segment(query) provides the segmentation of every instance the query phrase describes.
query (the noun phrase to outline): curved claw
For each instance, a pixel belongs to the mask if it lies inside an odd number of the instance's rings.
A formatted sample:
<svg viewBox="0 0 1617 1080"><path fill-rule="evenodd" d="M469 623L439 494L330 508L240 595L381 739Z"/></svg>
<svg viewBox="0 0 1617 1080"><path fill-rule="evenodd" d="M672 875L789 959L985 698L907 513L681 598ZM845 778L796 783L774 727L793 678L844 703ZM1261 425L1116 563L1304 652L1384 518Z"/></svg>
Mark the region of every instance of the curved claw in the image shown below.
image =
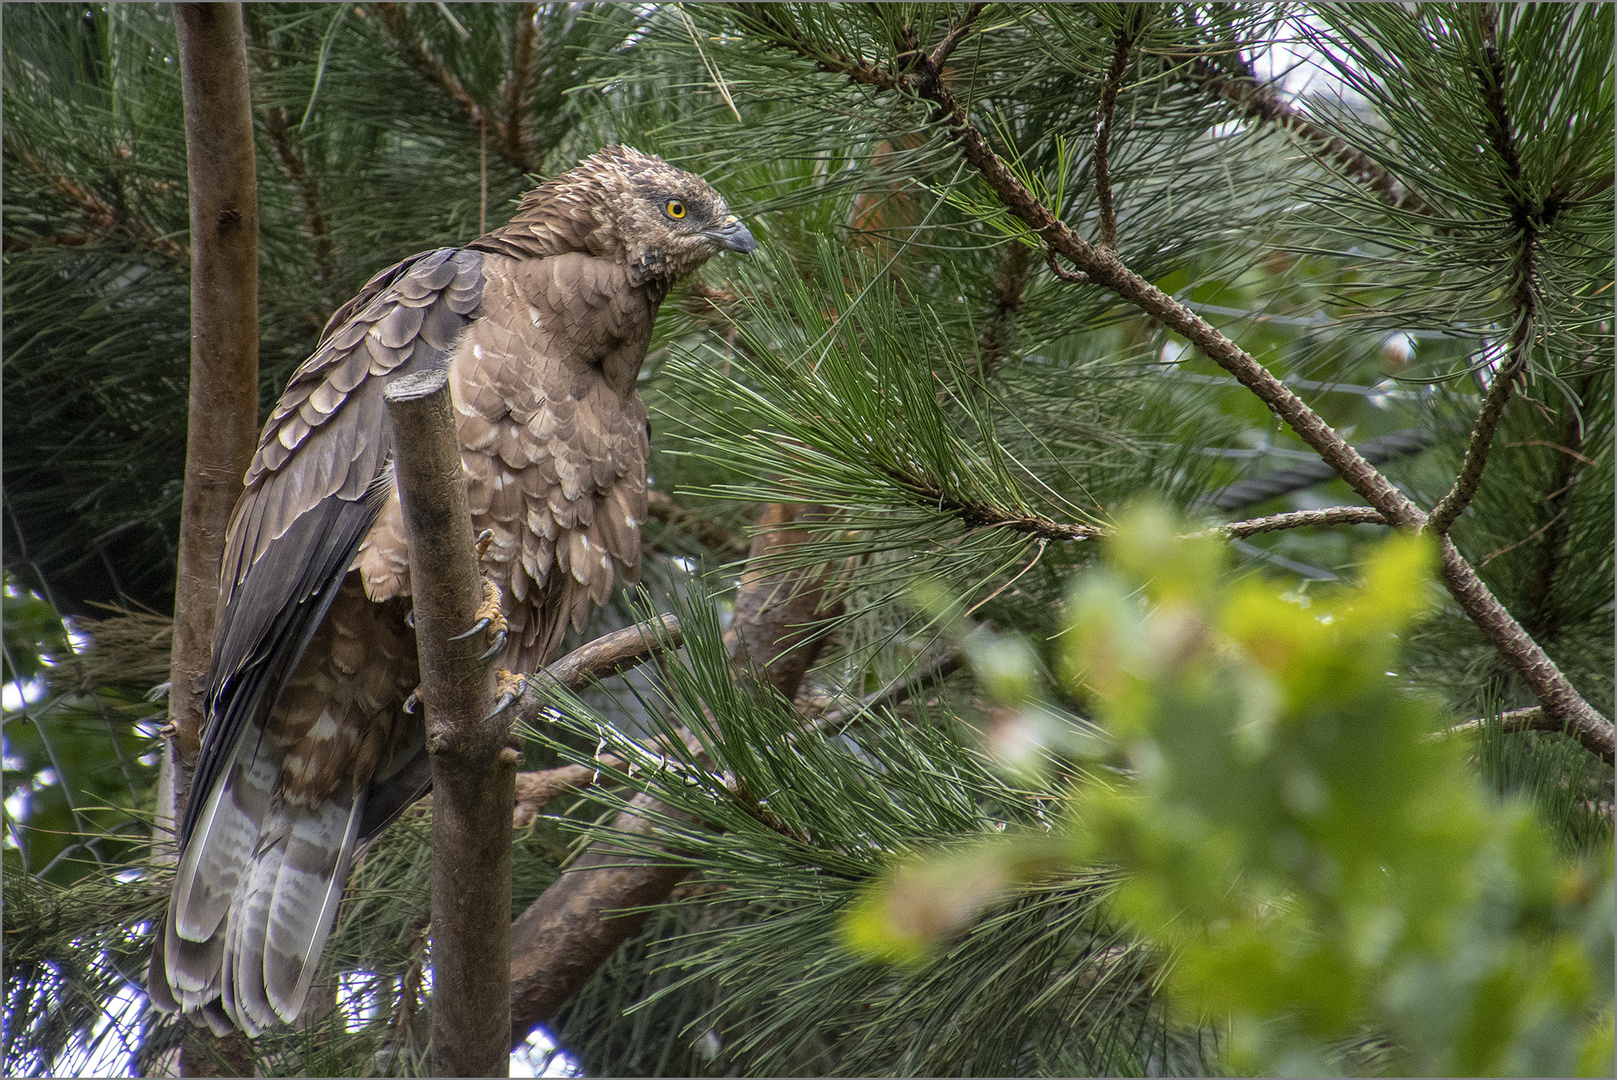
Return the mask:
<svg viewBox="0 0 1617 1080"><path fill-rule="evenodd" d="M487 662L503 650L508 636L506 630L500 629L494 635L493 642L490 646L478 659L482 662Z"/></svg>
<svg viewBox="0 0 1617 1080"><path fill-rule="evenodd" d="M499 697L490 711L482 718L484 723L489 721L516 702L519 696L519 691L512 689L507 689Z"/></svg>
<svg viewBox="0 0 1617 1080"><path fill-rule="evenodd" d="M484 617L479 620L467 631L459 635L452 636L447 640L454 641L464 640L471 637L485 630L491 625L492 621L490 617Z"/></svg>
<svg viewBox="0 0 1617 1080"><path fill-rule="evenodd" d="M403 711L407 714L413 715L420 701L418 689L412 691L403 703Z"/></svg>

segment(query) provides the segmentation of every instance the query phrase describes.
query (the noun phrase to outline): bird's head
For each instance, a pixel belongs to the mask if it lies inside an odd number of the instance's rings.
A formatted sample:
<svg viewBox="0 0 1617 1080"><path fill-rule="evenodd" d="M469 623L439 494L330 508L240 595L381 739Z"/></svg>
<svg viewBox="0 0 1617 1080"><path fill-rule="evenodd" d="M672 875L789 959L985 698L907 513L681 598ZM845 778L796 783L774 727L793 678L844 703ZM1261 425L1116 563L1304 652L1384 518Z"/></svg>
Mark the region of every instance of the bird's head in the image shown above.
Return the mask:
<svg viewBox="0 0 1617 1080"><path fill-rule="evenodd" d="M700 177L667 164L662 158L622 145L605 147L528 196L535 211L534 234L554 229L559 240L564 231L572 234L567 240L595 255L621 260L632 267L639 281L673 282L724 251L747 253L756 249L756 241L744 223L730 211L723 197ZM525 217L520 211L513 226Z"/></svg>

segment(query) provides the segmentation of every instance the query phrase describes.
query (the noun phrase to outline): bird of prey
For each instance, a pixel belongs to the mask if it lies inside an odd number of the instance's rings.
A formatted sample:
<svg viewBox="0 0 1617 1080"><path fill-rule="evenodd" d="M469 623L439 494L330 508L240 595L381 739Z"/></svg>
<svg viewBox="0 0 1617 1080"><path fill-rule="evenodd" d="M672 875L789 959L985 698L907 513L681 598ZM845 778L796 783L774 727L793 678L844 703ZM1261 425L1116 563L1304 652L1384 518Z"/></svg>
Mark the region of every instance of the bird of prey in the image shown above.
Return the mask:
<svg viewBox="0 0 1617 1080"><path fill-rule="evenodd" d="M148 991L159 1009L197 1011L221 1034L238 1027L250 1036L298 1016L314 977L356 848L427 791L430 781L422 719L407 706L418 679L408 554L392 467L382 389L392 379L430 368L447 368L483 576L498 587L505 628L495 663L520 671L535 670L608 594L616 578L637 578L646 496L649 424L636 384L658 309L673 283L722 251L751 252L755 238L707 182L652 155L614 145L525 195L511 222L460 248L442 248L407 259L378 274L328 321L315 354L296 371L265 427L228 529L206 702L206 726L192 790L179 830L180 857L167 917L154 948Z"/></svg>

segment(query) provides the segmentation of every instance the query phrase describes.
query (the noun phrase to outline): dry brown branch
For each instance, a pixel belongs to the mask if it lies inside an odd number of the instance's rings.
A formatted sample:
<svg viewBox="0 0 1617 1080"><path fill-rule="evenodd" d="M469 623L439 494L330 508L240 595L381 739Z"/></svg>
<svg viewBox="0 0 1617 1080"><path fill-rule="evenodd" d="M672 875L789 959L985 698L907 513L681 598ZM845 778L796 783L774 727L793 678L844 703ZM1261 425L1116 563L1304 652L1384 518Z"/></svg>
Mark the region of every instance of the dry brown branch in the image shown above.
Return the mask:
<svg viewBox="0 0 1617 1080"><path fill-rule="evenodd" d="M546 1022L641 925L650 913L642 908L664 901L689 869L655 861L620 841L601 839L593 843L512 925L510 1046L521 1044L536 1025ZM804 635L805 628L825 616L827 574L810 571L747 574L738 589L736 616L727 639L733 659L755 664L788 700L815 656L818 642ZM613 821L609 829L615 835L646 838L658 836L661 820L686 820L685 815L641 793ZM802 533L777 527L755 537L748 561L755 564L800 541ZM813 507L767 506L761 525L784 525L824 511Z"/></svg>
<svg viewBox="0 0 1617 1080"><path fill-rule="evenodd" d="M508 711L487 717L494 695L494 676L479 656L486 643L477 636L456 638L474 622L482 593L459 443L455 433L446 371L431 370L395 379L384 392L395 449L395 474L409 549L413 604L433 787L431 924L434 1001L431 1038L433 1074L440 1076L491 1076L508 1069L509 991L507 980L511 919L511 843L516 751L510 747L511 719Z"/></svg>

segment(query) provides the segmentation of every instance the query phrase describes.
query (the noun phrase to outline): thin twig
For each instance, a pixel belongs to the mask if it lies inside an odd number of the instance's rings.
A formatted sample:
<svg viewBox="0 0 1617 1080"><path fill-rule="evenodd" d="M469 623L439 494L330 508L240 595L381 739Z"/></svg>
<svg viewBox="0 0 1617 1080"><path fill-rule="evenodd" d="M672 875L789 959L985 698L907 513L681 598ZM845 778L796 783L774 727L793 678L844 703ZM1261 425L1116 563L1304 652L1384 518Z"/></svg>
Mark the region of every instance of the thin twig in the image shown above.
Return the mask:
<svg viewBox="0 0 1617 1080"><path fill-rule="evenodd" d="M967 9L958 22L954 24L934 49L929 58L931 64L941 69L958 44L970 31L987 4L983 3L973 3Z"/></svg>
<svg viewBox="0 0 1617 1080"><path fill-rule="evenodd" d="M1210 531L1230 538L1241 539L1263 533L1295 528L1356 524L1389 524L1382 512L1371 507L1351 506L1338 506L1317 510L1289 512L1224 524Z"/></svg>
<svg viewBox="0 0 1617 1080"><path fill-rule="evenodd" d="M1529 542L1539 536L1558 522L1565 516L1567 507L1563 506L1559 511L1543 524L1521 539L1497 549L1481 560L1478 567L1485 567L1496 558Z"/></svg>
<svg viewBox="0 0 1617 1080"><path fill-rule="evenodd" d="M1116 35L1113 58L1101 95L1093 151L1093 170L1100 211L1099 244L1104 249L1115 250L1117 245L1117 225L1109 165L1110 141L1116 102L1129 63L1135 36L1130 30L1120 30ZM1139 12L1130 7L1124 16L1132 30Z"/></svg>
<svg viewBox="0 0 1617 1080"><path fill-rule="evenodd" d="M1318 161L1338 166L1370 187L1392 208L1436 218L1444 216L1380 164L1323 128L1296 108L1283 100L1273 86L1259 80L1245 60L1234 60L1237 71L1233 73L1223 70L1199 53L1172 58L1184 62L1191 77L1210 92L1237 106L1250 117L1272 124L1294 135Z"/></svg>
<svg viewBox="0 0 1617 1080"><path fill-rule="evenodd" d="M1473 429L1462 465L1453 485L1432 511L1427 528L1445 534L1475 496L1488 461L1493 437L1515 387L1525 371L1533 342L1536 318L1536 262L1538 230L1533 209L1523 202L1524 184L1516 142L1504 98L1505 67L1496 47L1495 11L1485 5L1478 10L1484 32L1484 63L1477 72L1480 89L1488 110L1490 141L1505 164L1506 196L1522 238L1516 259L1515 322L1505 362L1494 374Z"/></svg>

